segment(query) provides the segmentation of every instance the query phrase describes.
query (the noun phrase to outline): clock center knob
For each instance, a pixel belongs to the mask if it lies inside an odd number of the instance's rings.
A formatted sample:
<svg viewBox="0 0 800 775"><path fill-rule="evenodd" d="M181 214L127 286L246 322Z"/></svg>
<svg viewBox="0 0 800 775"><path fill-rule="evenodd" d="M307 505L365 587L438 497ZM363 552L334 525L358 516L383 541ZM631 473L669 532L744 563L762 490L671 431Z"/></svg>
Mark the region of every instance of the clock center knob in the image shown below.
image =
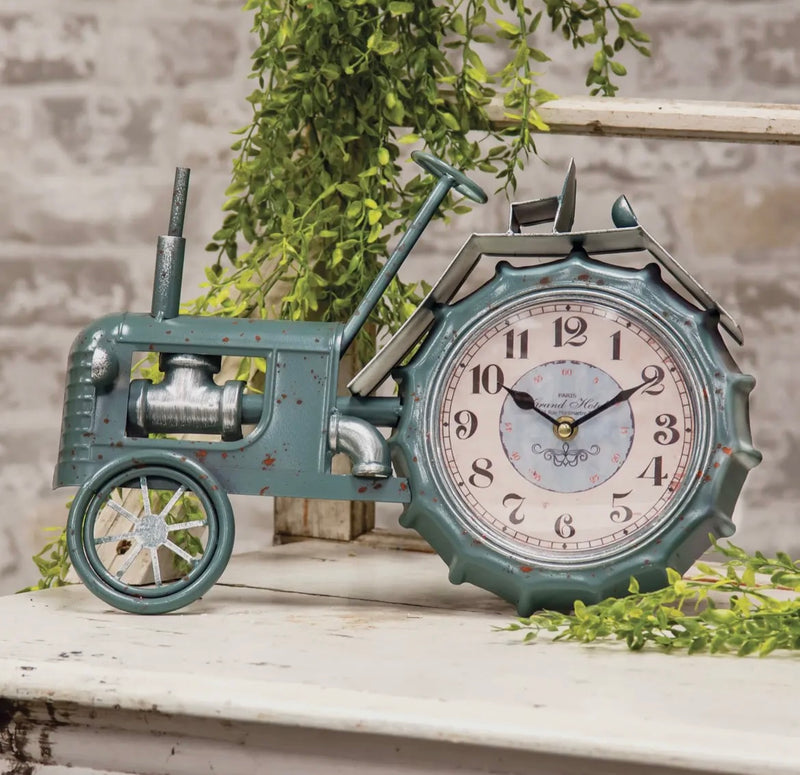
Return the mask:
<svg viewBox="0 0 800 775"><path fill-rule="evenodd" d="M556 423L553 427L555 435L560 439L566 441L572 439L577 434L578 428L573 425L575 419L567 416L563 416L558 418Z"/></svg>

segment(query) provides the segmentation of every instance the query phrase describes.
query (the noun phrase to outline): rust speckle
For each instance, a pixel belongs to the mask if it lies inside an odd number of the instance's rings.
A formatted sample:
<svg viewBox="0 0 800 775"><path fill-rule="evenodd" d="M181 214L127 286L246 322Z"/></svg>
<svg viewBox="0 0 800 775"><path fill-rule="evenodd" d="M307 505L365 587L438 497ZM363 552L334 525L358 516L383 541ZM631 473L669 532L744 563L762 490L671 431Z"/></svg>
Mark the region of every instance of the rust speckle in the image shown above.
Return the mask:
<svg viewBox="0 0 800 775"><path fill-rule="evenodd" d="M361 493L363 493L367 491L367 487L366 486L362 486L358 488L358 492Z"/></svg>
<svg viewBox="0 0 800 775"><path fill-rule="evenodd" d="M407 489L407 484L403 482L403 483L400 484L400 490L402 491L406 491Z"/></svg>
<svg viewBox="0 0 800 775"><path fill-rule="evenodd" d="M551 279L549 277L545 277L540 280L540 285L548 285L551 283Z"/></svg>
<svg viewBox="0 0 800 775"><path fill-rule="evenodd" d="M266 468L272 466L276 461L277 460L269 455L267 455L262 462L264 468Z"/></svg>
<svg viewBox="0 0 800 775"><path fill-rule="evenodd" d="M228 457L228 453L226 452L222 452L221 455L222 458L225 459Z"/></svg>
<svg viewBox="0 0 800 775"><path fill-rule="evenodd" d="M524 573L529 573L533 571L533 568L530 566L520 566L520 571Z"/></svg>
<svg viewBox="0 0 800 775"><path fill-rule="evenodd" d="M170 335L172 334L172 330L167 330L163 333L165 333L165 335Z"/></svg>
<svg viewBox="0 0 800 775"><path fill-rule="evenodd" d="M383 484L379 482L378 482L374 484L373 487L374 490L378 490L382 489Z"/></svg>
<svg viewBox="0 0 800 775"><path fill-rule="evenodd" d="M260 335L255 335L255 341L260 342L261 340L261 339Z"/></svg>
<svg viewBox="0 0 800 775"><path fill-rule="evenodd" d="M703 477L703 481L706 482L710 482L711 480L711 476L707 474Z"/></svg>
<svg viewBox="0 0 800 775"><path fill-rule="evenodd" d="M195 451L195 456L201 461L205 459L207 455L207 450L201 450L203 449Z"/></svg>
<svg viewBox="0 0 800 775"><path fill-rule="evenodd" d="M722 452L727 455L733 454L732 453L732 449L729 447L722 447Z"/></svg>
<svg viewBox="0 0 800 775"><path fill-rule="evenodd" d="M590 277L588 273L584 273L582 274L577 276L577 279L581 281L588 281Z"/></svg>
<svg viewBox="0 0 800 775"><path fill-rule="evenodd" d="M109 420L108 418L104 418L103 421L104 424L109 424Z"/></svg>
<svg viewBox="0 0 800 775"><path fill-rule="evenodd" d="M267 491L270 489L269 486L265 486L259 491L259 495L263 496L266 495Z"/></svg>
<svg viewBox="0 0 800 775"><path fill-rule="evenodd" d="M714 468L719 468L720 464L719 462L715 462L714 464Z"/></svg>
<svg viewBox="0 0 800 775"><path fill-rule="evenodd" d="M227 337L223 337L222 340L223 343L227 343L229 342L229 338Z"/></svg>
<svg viewBox="0 0 800 775"><path fill-rule="evenodd" d="M297 399L296 403L297 405L301 405L303 403L302 399Z"/></svg>

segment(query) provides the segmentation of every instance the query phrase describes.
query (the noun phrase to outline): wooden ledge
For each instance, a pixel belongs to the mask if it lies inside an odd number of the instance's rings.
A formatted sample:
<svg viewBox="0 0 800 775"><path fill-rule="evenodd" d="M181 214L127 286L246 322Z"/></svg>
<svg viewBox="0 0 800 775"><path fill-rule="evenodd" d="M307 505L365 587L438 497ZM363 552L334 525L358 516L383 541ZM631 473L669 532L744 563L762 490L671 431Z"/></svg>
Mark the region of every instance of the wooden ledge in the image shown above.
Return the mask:
<svg viewBox="0 0 800 775"><path fill-rule="evenodd" d="M72 772L160 772L166 756L169 773L224 772L229 775L276 769L282 772L447 772L462 766L464 772L634 774L646 766L653 775L672 773L795 773L800 755L800 726L791 704L800 686L795 658L740 659L726 656L670 656L655 652L632 653L618 644L588 647L544 640L521 646L518 634L494 631L514 619L510 607L478 589L448 585L445 566L436 556L317 541L279 546L264 554L235 557L223 579L204 599L171 616L140 617L113 611L78 586L0 599L0 759L17 763L21 754L43 769L72 766Z"/></svg>
<svg viewBox="0 0 800 775"><path fill-rule="evenodd" d="M565 97L539 106L538 112L554 134L651 137L664 139L701 140L777 144L800 144L800 105L676 100L587 97ZM498 128L518 124L517 120L509 119L500 99L495 99L488 107L489 117Z"/></svg>

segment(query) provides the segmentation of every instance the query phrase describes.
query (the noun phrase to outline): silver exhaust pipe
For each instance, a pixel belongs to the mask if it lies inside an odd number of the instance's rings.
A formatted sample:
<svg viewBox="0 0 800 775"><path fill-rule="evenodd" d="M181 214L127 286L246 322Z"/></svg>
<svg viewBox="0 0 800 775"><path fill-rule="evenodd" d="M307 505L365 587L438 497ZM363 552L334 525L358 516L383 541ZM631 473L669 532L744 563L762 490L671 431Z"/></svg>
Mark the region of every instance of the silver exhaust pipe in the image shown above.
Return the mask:
<svg viewBox="0 0 800 775"><path fill-rule="evenodd" d="M352 461L352 474L355 476L373 478L388 478L391 474L390 456L387 441L374 426L364 420L334 411L331 416L329 427L329 442L332 452L344 452Z"/></svg>

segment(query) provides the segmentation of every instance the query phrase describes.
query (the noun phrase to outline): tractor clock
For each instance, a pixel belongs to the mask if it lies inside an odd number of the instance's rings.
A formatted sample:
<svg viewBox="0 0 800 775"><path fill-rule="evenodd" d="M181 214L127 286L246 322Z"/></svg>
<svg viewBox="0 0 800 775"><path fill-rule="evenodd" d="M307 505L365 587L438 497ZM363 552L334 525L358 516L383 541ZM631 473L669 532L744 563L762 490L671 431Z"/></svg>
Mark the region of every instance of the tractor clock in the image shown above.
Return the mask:
<svg viewBox="0 0 800 775"><path fill-rule="evenodd" d="M391 443L396 469L410 480L411 499L400 522L418 531L448 564L451 582L477 584L513 602L522 616L542 607L569 608L577 598L587 603L625 594L633 575L643 591L664 586L668 567L684 572L709 545L709 535L728 536L735 532L730 516L748 470L761 461L750 440L747 400L755 379L739 372L720 335L719 326L741 344L741 331L728 314L638 223L624 196L612 207L613 231L572 232L576 172L571 164L561 196L513 205L507 235L472 235L414 316L386 349L395 356L429 331L410 364L391 372L399 384L404 411ZM462 300L448 304L479 258L527 259L527 267L499 261L494 278ZM666 283L656 262L635 270L595 260L590 255L648 251L668 272L672 285ZM356 391L370 389L383 373L386 350L351 385ZM521 234L522 227L554 220L552 234ZM531 266L531 258L551 261Z"/></svg>
<svg viewBox="0 0 800 775"><path fill-rule="evenodd" d="M508 233L471 236L410 318L349 384L350 395L336 395L340 357L350 346L450 189L481 203L487 195L460 171L421 151L412 156L436 181L420 211L346 323L208 318L179 315L188 170L177 169L168 234L159 237L151 312L111 314L88 325L77 337L69 354L62 432L54 485L78 487L67 522L67 547L76 573L99 598L121 610L150 614L176 610L203 595L223 573L232 551L235 528L229 493L403 503L402 524L418 530L447 564L451 581L474 583L514 603L521 614L625 593L632 575L644 590L662 586L670 567L682 572L709 546L709 536L731 535L733 507L748 470L761 460L749 441L748 397L755 380L739 372L726 348L720 329L741 344L741 331L724 309L640 226L624 196L612 208L613 229L574 232L575 168L571 165L560 196L512 205ZM243 380L214 381L224 357L260 357L265 365L263 391L251 391ZM457 293L480 260L497 260L495 277L459 300ZM162 380L137 379L136 366L144 352L158 355ZM657 261L637 269L592 258L645 252ZM352 473L334 474L330 465L336 452L350 456ZM373 391L391 376L398 384L397 395L378 397ZM522 228L553 221L552 232L532 233Z"/></svg>

